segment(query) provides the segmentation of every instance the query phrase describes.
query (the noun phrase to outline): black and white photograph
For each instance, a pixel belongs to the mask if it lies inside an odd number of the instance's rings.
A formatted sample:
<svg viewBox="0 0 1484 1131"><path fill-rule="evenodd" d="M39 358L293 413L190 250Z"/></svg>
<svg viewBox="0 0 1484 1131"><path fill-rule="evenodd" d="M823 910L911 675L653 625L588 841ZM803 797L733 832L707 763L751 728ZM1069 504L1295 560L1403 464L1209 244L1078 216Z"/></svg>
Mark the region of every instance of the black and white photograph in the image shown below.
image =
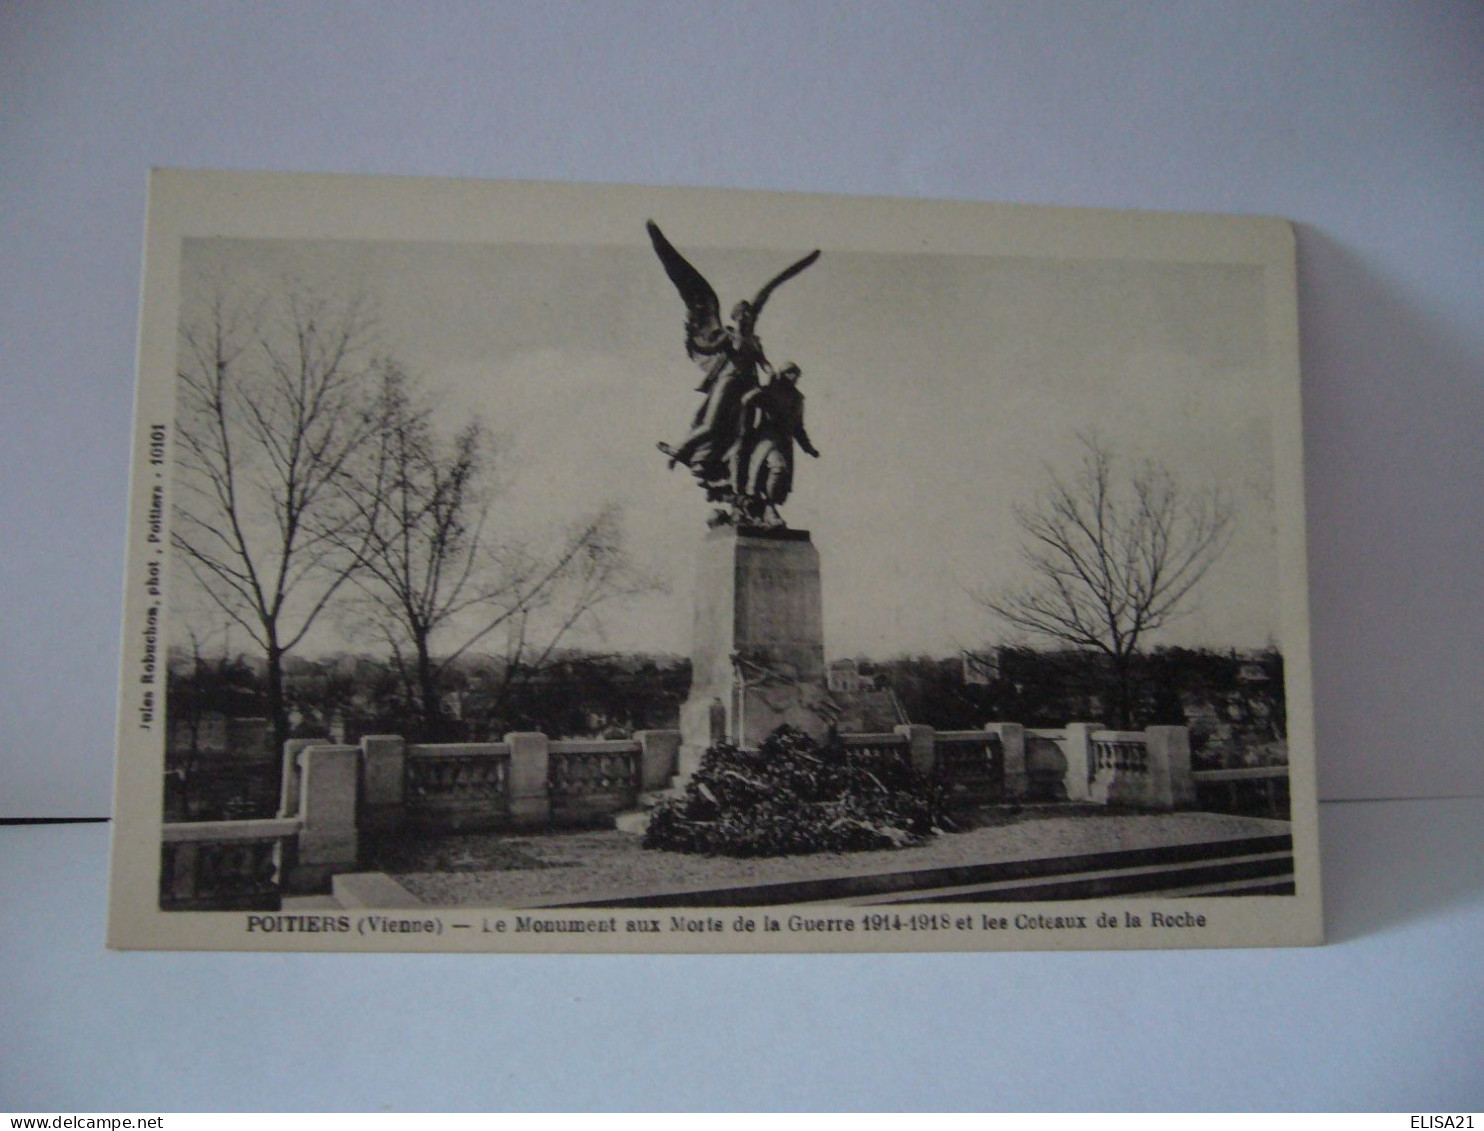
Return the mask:
<svg viewBox="0 0 1484 1131"><path fill-rule="evenodd" d="M1306 600L1293 234L1277 220L661 189L167 172L152 176L134 462L110 944L126 948L711 951L1198 947L1321 942Z"/></svg>

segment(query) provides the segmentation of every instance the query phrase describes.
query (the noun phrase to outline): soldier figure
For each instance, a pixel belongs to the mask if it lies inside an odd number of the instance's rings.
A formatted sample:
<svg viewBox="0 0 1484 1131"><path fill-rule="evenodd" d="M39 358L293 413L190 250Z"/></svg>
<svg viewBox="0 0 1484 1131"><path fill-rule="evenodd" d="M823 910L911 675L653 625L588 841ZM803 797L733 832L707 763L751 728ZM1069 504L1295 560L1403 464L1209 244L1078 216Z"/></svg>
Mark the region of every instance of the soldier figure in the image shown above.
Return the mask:
<svg viewBox="0 0 1484 1131"><path fill-rule="evenodd" d="M813 457L818 455L803 429L803 397L796 387L800 369L792 364L775 375L755 331L757 318L773 289L810 266L821 254L817 250L796 262L765 285L753 300L734 305L731 325L722 324L718 297L703 276L669 242L652 220L646 225L659 259L686 306L686 352L706 373L697 390L705 395L685 438L678 445L658 444L672 468L678 463L687 465L710 501L721 504L710 524L741 523L783 526L777 507L789 496L792 481L794 440Z"/></svg>

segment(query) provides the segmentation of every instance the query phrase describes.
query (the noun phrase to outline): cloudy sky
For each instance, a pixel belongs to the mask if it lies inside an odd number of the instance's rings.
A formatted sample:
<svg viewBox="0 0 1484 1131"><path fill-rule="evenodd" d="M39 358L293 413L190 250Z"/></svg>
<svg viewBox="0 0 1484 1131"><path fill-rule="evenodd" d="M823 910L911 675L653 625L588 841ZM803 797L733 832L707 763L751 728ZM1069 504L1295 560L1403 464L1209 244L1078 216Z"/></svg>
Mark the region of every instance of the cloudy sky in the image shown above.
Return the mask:
<svg viewBox="0 0 1484 1131"><path fill-rule="evenodd" d="M823 458L802 457L785 515L790 525L811 530L822 559L826 649L831 656L942 653L1013 639L967 594L1021 577L1013 505L1033 501L1052 468L1071 475L1079 457L1077 432L1094 429L1125 463L1156 458L1191 490L1220 485L1236 503L1237 523L1231 545L1198 591L1195 607L1154 641L1254 648L1278 637L1272 486L1272 403L1260 268L1219 264L864 253L826 248L820 262L773 294L758 328L771 360L801 365L809 431ZM514 537L538 539L608 502L622 504L632 555L670 585L670 592L608 611L582 644L687 653L693 567L708 508L687 474L668 471L654 442L680 439L698 402L698 371L683 353L683 306L642 235L643 216L635 216L632 246L551 246L333 241L192 239L184 246L185 317L202 278L224 279L242 297L283 291L291 281L330 295L363 291L378 307L378 340L437 396L446 425L478 416L506 445L500 526ZM694 246L718 235L667 228L667 234L710 280L727 309L811 247L740 251ZM318 648L342 647L328 624L314 639Z"/></svg>

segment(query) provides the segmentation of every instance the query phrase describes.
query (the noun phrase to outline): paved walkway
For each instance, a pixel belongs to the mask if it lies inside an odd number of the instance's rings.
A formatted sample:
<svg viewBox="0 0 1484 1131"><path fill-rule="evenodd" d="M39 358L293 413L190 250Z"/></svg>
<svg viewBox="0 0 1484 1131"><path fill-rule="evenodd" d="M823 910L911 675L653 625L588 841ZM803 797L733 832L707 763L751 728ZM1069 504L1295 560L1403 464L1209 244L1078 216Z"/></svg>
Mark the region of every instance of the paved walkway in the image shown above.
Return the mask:
<svg viewBox="0 0 1484 1131"><path fill-rule="evenodd" d="M995 814L984 827L937 837L920 847L875 852L750 859L696 856L642 849L638 836L610 831L581 831L534 836L485 834L440 838L387 847L367 868L385 871L426 903L441 905L471 904L512 907L559 899L572 900L620 891L715 887L870 874L911 869L988 863L1221 840L1290 831L1288 822L1208 813L1144 814L1075 813L1030 809L1016 815Z"/></svg>

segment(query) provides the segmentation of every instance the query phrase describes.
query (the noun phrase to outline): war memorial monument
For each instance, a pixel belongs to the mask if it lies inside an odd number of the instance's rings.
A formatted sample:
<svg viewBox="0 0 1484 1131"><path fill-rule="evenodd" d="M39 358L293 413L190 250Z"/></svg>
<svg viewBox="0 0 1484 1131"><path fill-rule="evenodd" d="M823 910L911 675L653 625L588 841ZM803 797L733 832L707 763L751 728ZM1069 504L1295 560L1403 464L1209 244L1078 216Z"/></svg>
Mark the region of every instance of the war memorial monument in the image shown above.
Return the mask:
<svg viewBox="0 0 1484 1131"><path fill-rule="evenodd" d="M795 471L795 448L818 458L805 428L800 366L790 363L774 368L756 331L759 317L772 291L819 260L818 250L795 262L763 286L754 299L738 301L725 323L716 291L651 220L647 229L662 265L685 303L685 350L705 374L697 390L703 397L686 436L676 444L659 443L670 467L685 466L714 507L699 557L692 640L692 685L681 714L680 778L687 778L706 749L722 740L751 748L783 724L822 739L837 710L826 691L820 555L808 531L789 528L780 513L791 492Z"/></svg>

